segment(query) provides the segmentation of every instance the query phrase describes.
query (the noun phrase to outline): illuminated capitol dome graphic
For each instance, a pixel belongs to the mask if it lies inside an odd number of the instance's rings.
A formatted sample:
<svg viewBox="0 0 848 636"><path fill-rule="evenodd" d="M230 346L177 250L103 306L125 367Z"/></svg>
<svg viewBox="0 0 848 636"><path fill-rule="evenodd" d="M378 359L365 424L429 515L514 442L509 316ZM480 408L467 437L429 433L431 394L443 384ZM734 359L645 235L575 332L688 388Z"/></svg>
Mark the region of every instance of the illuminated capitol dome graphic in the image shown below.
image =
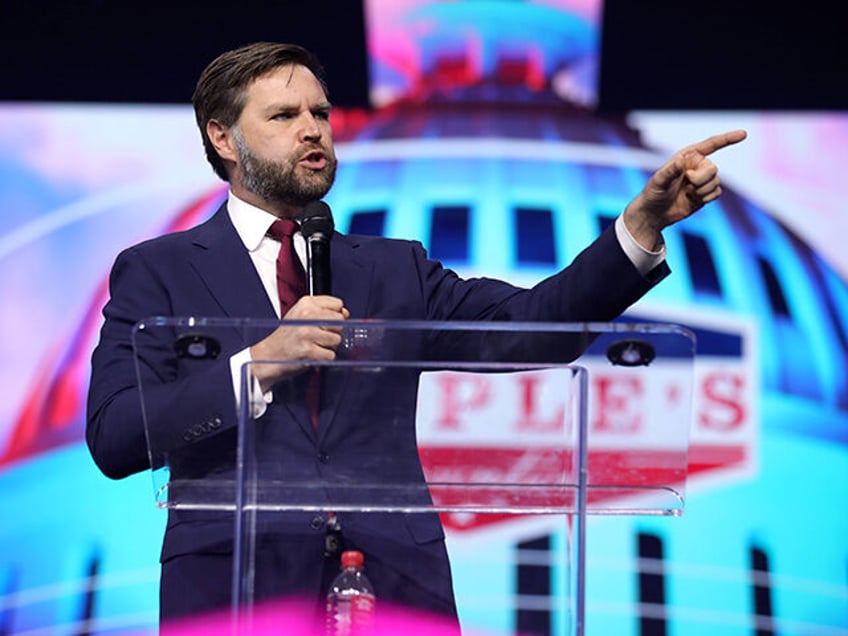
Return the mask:
<svg viewBox="0 0 848 636"><path fill-rule="evenodd" d="M703 387L706 406L693 423L688 502L682 519L635 517L591 520L588 539L587 634L637 634L646 617L659 617L686 634L741 634L782 624L781 634L848 634L848 543L846 457L848 438L848 287L845 280L810 246L768 212L727 187L720 200L664 233L672 275L627 313L625 320L681 323L698 337L698 354L726 373ZM467 2L398 9L381 45L371 44L376 109L333 113L340 170L328 200L339 232L419 239L431 255L464 276L494 276L527 286L563 267L615 219L667 156L649 149L626 120L593 115L584 76L591 75L596 32L581 10L522 3ZM0 540L20 548L3 552L0 562L0 632L13 633L93 619L114 622L116 630L133 628L132 616L155 617L156 560L162 517L138 510L139 503L154 508L148 476L132 482L142 496L127 501L126 490L92 472L84 445L84 405L90 352L97 338L106 290L103 281L69 342L54 343L56 353L43 359L0 454L0 499L7 510L43 496L65 500L49 520L7 519L0 530ZM226 188L218 186L191 195L161 230L180 230L205 219L226 199ZM644 563L652 560L665 588L662 598L651 597L637 583ZM509 541L533 540L515 525L503 531ZM90 473L82 485L68 482L68 474ZM456 534L475 531L447 524ZM143 546L127 557L128 544Z"/></svg>

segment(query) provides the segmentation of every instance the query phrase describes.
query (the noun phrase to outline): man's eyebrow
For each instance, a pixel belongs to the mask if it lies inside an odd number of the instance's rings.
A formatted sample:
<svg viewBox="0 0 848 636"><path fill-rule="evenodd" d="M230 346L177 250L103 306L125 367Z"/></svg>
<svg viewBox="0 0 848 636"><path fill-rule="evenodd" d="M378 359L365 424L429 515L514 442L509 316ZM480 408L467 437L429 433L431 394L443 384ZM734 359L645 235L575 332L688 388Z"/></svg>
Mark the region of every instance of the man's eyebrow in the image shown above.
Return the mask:
<svg viewBox="0 0 848 636"><path fill-rule="evenodd" d="M268 104L266 108L267 111L296 111L300 110L300 103L280 101L278 102L273 102ZM333 106L329 101L323 100L311 105L309 110L332 110Z"/></svg>

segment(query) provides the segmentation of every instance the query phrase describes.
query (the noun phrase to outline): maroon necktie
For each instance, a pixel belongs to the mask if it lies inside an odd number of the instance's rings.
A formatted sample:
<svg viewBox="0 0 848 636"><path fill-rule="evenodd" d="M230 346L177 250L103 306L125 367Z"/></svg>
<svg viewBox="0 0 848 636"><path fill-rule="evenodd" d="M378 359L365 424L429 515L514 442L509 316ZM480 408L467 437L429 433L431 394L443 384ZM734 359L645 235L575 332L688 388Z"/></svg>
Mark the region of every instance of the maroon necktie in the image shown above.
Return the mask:
<svg viewBox="0 0 848 636"><path fill-rule="evenodd" d="M268 231L269 235L280 241L281 245L277 260L277 282L280 305L280 317L284 317L287 312L306 291L305 272L298 256L294 248L293 236L298 229L297 223L288 219L281 219L274 222Z"/></svg>
<svg viewBox="0 0 848 636"><path fill-rule="evenodd" d="M293 235L299 230L297 222L287 219L279 219L272 224L268 232L270 236L280 241L281 245L277 260L277 283L280 306L280 314L283 318L288 311L306 292L305 272L298 256L294 248ZM319 393L319 375L317 370L310 373L306 385L306 400L313 427L318 430L320 397Z"/></svg>

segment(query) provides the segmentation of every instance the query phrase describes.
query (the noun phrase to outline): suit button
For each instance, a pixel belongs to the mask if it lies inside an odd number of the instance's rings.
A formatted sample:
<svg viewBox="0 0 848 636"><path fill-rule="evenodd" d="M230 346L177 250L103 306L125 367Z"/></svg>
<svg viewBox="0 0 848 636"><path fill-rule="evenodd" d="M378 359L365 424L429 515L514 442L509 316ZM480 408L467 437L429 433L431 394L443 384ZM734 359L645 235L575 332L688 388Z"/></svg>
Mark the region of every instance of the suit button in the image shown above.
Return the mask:
<svg viewBox="0 0 848 636"><path fill-rule="evenodd" d="M325 464L329 463L330 458L328 453L324 452L319 452L317 456L318 461L323 464Z"/></svg>
<svg viewBox="0 0 848 636"><path fill-rule="evenodd" d="M315 530L319 530L323 528L325 524L325 521L323 517L319 515L315 515L312 519L310 523L311 528Z"/></svg>

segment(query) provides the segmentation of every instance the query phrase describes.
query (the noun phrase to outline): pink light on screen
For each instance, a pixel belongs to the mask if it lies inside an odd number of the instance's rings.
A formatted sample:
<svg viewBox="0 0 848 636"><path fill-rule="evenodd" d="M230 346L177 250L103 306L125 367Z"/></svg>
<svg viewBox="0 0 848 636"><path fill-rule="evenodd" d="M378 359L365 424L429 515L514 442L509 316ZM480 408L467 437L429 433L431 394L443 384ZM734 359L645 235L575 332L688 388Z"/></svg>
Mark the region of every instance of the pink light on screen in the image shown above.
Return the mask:
<svg viewBox="0 0 848 636"><path fill-rule="evenodd" d="M431 0L365 0L367 42L371 73L371 95L373 104L378 107L403 98L421 99L433 87L474 85L482 80L492 81L492 60L499 58L507 64L507 84L518 73L530 89L539 90L549 81L559 88L569 83L567 93L589 103L594 101L596 58L602 0L539 0L522 3L506 2L435 2Z"/></svg>
<svg viewBox="0 0 848 636"><path fill-rule="evenodd" d="M800 114L778 118L765 116L761 118L760 143L762 169L775 178L775 182L805 191L810 195L830 190L844 178L845 166L845 148L844 144L848 131L848 120L837 117L806 117ZM844 215L844 204L838 209L823 209L825 213ZM787 119L799 123L806 121L806 126L787 125ZM843 204L848 200L844 197Z"/></svg>
<svg viewBox="0 0 848 636"><path fill-rule="evenodd" d="M286 600L256 605L249 617L235 619L229 611L215 612L199 617L175 620L160 626L160 636L279 636L283 634L290 636L323 636L325 632L323 617L315 612L315 605L306 601ZM403 607L379 604L373 628L368 636L395 636L403 634L418 636L459 636L455 621L446 618ZM487 636L485 631L462 629L463 636Z"/></svg>

